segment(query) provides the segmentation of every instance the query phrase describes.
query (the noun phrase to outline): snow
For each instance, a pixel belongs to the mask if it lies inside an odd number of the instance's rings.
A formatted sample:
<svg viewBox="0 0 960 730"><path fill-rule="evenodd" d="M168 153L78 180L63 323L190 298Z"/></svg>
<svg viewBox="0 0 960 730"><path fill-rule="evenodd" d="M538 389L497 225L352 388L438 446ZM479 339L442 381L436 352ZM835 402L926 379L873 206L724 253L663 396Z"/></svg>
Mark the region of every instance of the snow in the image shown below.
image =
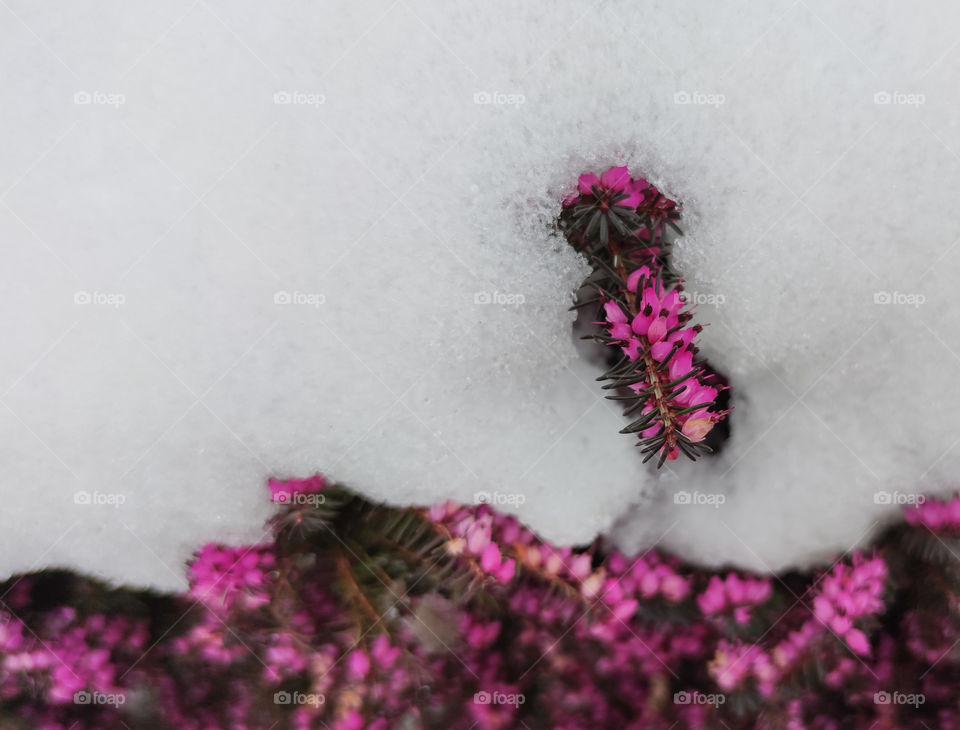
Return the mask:
<svg viewBox="0 0 960 730"><path fill-rule="evenodd" d="M6 0L0 8L0 60L10 73L0 92L0 158L1 316L0 431L6 523L0 573L63 565L138 585L182 586L181 562L205 540L259 540L270 509L263 484L268 475L305 475L319 469L380 499L423 503L489 492L550 539L582 543L609 529L628 550L663 544L692 560L773 569L819 560L863 542L915 492L949 492L960 463L955 431L960 363L960 303L951 286L960 274L959 157L960 10L937 3L552 3L548 5L421 0L265 4L221 0L36 4ZM549 230L549 222L579 173L619 161L685 202L685 232L675 260L699 300L703 352L733 380L732 437L720 456L695 464L675 463L657 475L640 465L631 439L616 433L625 420L593 381L600 368L573 343L570 297L588 270Z"/></svg>

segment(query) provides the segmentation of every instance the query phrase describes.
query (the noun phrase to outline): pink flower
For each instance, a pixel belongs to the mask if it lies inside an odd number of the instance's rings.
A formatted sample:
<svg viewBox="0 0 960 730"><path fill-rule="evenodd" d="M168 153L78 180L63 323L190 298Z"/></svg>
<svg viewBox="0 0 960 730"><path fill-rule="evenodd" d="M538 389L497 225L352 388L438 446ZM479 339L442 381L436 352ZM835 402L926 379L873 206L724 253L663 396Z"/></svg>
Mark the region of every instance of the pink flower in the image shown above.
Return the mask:
<svg viewBox="0 0 960 730"><path fill-rule="evenodd" d="M371 666L369 656L362 650L356 649L349 654L347 665L349 675L355 679L362 679L366 677L370 670Z"/></svg>
<svg viewBox="0 0 960 730"><path fill-rule="evenodd" d="M295 494L311 494L319 492L325 488L325 479L318 474L304 479L269 479L268 484L272 501L279 503L289 503Z"/></svg>
<svg viewBox="0 0 960 730"><path fill-rule="evenodd" d="M684 578L672 572L661 579L661 591L667 599L673 602L679 602L689 595L691 582L689 578Z"/></svg>
<svg viewBox="0 0 960 730"><path fill-rule="evenodd" d="M482 555L491 546L490 541L490 526L489 522L478 522L472 524L466 532L466 547L469 552L475 555Z"/></svg>
<svg viewBox="0 0 960 730"><path fill-rule="evenodd" d="M582 174L578 181L578 190L581 195L571 200L571 205L579 200L580 196L591 196L596 194L595 190L599 192L599 197L611 204L613 199L619 195L627 195L615 204L617 205L635 209L641 201L642 197L634 186L626 166L610 168L599 176L593 173Z"/></svg>
<svg viewBox="0 0 960 730"><path fill-rule="evenodd" d="M636 293L641 282L647 279L652 279L653 277L650 267L644 265L637 268L630 273L626 282L628 291Z"/></svg>
<svg viewBox="0 0 960 730"><path fill-rule="evenodd" d="M869 655L870 651L870 644L865 634L858 629L852 628L847 631L843 637L849 647L857 654L863 656Z"/></svg>
<svg viewBox="0 0 960 730"><path fill-rule="evenodd" d="M626 622L631 619L636 612L639 605L638 601L634 599L627 599L616 604L612 609L613 615L620 621Z"/></svg>
<svg viewBox="0 0 960 730"><path fill-rule="evenodd" d="M569 569L572 576L581 580L586 579L592 571L591 558L590 554L585 553L577 556L570 562Z"/></svg>
<svg viewBox="0 0 960 730"><path fill-rule="evenodd" d="M605 245L609 242L611 235L632 237L631 231L643 228L643 220L637 214L637 209L644 199L644 191L646 182L631 180L627 167L615 165L598 176L594 173L587 173L580 176L576 192L566 196L563 201L564 213L562 217L573 239L589 248L598 241Z"/></svg>
<svg viewBox="0 0 960 730"><path fill-rule="evenodd" d="M502 583L509 583L515 575L516 565L516 561L513 559L507 559L502 561L500 566L494 572L494 577Z"/></svg>
<svg viewBox="0 0 960 730"><path fill-rule="evenodd" d="M759 645L735 644L722 640L718 643L718 650L713 661L709 665L709 670L720 688L726 691L732 691L739 688L750 676L757 681L759 691L766 696L773 692L778 673L770 657Z"/></svg>
<svg viewBox="0 0 960 730"><path fill-rule="evenodd" d="M659 381L661 386L667 381L673 383L668 407L677 414L671 419L683 436L691 443L701 442L726 413L714 410L719 389L701 382L700 368L693 363L694 340L701 328L684 326L690 315L682 311L684 304L677 289L665 291L659 280L650 276L650 268L643 266L628 277L628 291L633 287L640 296L630 326L626 325L628 317L619 304L611 300L604 302L607 329L610 336L631 361L640 362L646 353L657 362L666 362L668 378ZM665 431L662 417L637 422L649 424L639 430L640 439L655 439ZM642 408L639 416L644 417L656 412L662 413L664 406L651 399ZM648 377L640 382L632 382L629 386L636 392L649 391L653 384L648 372ZM678 457L678 449L674 445L665 456L670 459ZM645 362L643 367L649 370L650 366Z"/></svg>
<svg viewBox="0 0 960 730"><path fill-rule="evenodd" d="M905 507L903 513L908 524L915 526L923 526L935 532L944 531L956 533L960 531L960 496L956 496L948 501L929 499L919 496L916 505Z"/></svg>
<svg viewBox="0 0 960 730"><path fill-rule="evenodd" d="M493 543L489 543L483 551L481 557L481 567L488 572L493 572L499 568L501 564L501 554L497 545Z"/></svg>
<svg viewBox="0 0 960 730"><path fill-rule="evenodd" d="M610 325L611 336L620 339L628 339L631 335L631 328L627 324L627 317L617 303L612 301L607 301L604 305L608 324Z"/></svg>
<svg viewBox="0 0 960 730"><path fill-rule="evenodd" d="M827 628L846 642L855 653L863 655L869 653L869 643L862 631L855 627L855 621L861 617L882 611L884 607L882 597L887 572L885 562L879 557L867 558L861 554L855 554L851 565L839 564L821 580L818 594L813 597L813 613L817 623Z"/></svg>

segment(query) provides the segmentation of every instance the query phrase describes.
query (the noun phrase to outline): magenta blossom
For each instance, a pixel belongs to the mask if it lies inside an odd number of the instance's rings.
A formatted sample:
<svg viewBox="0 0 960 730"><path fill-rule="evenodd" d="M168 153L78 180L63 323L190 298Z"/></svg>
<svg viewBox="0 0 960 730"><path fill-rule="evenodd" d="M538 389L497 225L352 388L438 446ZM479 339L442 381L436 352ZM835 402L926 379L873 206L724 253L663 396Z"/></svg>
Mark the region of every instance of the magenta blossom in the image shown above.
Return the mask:
<svg viewBox="0 0 960 730"><path fill-rule="evenodd" d="M642 200L641 187L638 191L637 182L645 185L645 181L633 181L626 166L610 168L599 176L593 173L582 174L579 178L577 188L579 195L574 198L569 197L565 200L565 204L570 205L580 201L580 196L588 196L592 195L603 201L601 205L609 206L614 204L612 200L617 199L615 204L627 208L636 209Z"/></svg>
<svg viewBox="0 0 960 730"><path fill-rule="evenodd" d="M916 526L924 526L935 532L943 531L956 533L960 532L960 497L956 496L949 501L926 500L919 495L916 506L906 507L903 512L906 520L909 524Z"/></svg>
<svg viewBox="0 0 960 730"><path fill-rule="evenodd" d="M751 608L765 603L772 593L772 585L770 579L754 578L730 573L724 579L717 575L711 576L707 588L697 598L697 605L706 616L729 613L737 623L743 624L751 619Z"/></svg>
<svg viewBox="0 0 960 730"><path fill-rule="evenodd" d="M665 435L666 459L676 459L679 453L674 432L679 431L691 443L701 442L713 427L725 414L713 408L720 390L703 381L703 370L694 363L694 339L701 330L700 326L686 327L690 315L682 311L684 304L677 289L665 291L659 280L652 277L650 269L644 266L631 273L627 281L628 292L639 296L636 313L631 319L616 301L609 300L604 303L605 322L612 344L618 345L629 360L643 366L631 371L643 374L643 379L628 386L639 395L646 394L646 402L640 411L641 421L646 426L640 430L641 438L648 439ZM656 393L671 393L669 399Z"/></svg>
<svg viewBox="0 0 960 730"><path fill-rule="evenodd" d="M826 627L846 642L855 653L862 655L870 654L870 645L863 631L855 627L855 621L864 616L881 612L884 607L882 598L887 571L883 558L875 557L869 559L856 555L852 566L838 564L820 583L819 594L814 597L813 604L814 615Z"/></svg>
<svg viewBox="0 0 960 730"><path fill-rule="evenodd" d="M587 244L588 249L597 241L605 245L610 241L611 235L633 237L633 231L644 230L648 225L649 216L645 218L638 215L637 211L644 199L644 192L648 186L646 180L631 178L627 166L614 166L599 175L592 173L582 174L578 181L577 190L564 198L563 206L569 219L572 233L578 242Z"/></svg>
<svg viewBox="0 0 960 730"><path fill-rule="evenodd" d="M272 502L287 503L292 501L295 495L305 495L314 494L322 491L325 485L324 479L321 475L317 474L304 479L288 479L284 480L273 478L269 479L268 486Z"/></svg>

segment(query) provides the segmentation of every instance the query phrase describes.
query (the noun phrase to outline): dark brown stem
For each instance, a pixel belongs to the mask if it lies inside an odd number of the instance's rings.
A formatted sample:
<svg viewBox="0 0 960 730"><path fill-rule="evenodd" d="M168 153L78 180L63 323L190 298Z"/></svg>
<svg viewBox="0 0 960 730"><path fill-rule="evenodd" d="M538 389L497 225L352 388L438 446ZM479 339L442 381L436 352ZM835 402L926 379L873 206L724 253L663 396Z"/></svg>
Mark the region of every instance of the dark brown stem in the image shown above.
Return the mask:
<svg viewBox="0 0 960 730"><path fill-rule="evenodd" d="M368 615L374 625L380 621L381 617L370 602L354 577L349 561L342 551L337 551L336 564L339 573L344 580L346 584L347 593L351 596L355 603L359 604L361 610Z"/></svg>

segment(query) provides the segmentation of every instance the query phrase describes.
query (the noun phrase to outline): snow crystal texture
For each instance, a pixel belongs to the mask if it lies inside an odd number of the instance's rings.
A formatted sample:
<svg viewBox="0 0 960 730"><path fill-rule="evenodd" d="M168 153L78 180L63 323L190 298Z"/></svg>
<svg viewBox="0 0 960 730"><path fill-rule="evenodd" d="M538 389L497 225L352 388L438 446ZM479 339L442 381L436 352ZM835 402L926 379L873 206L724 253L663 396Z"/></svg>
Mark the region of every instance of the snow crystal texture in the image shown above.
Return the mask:
<svg viewBox="0 0 960 730"><path fill-rule="evenodd" d="M960 209L953 200L960 185L960 9L941 2L836 4L821 0L719 3L396 0L255 3L248 0L46 3L6 0L0 8L0 60L7 73L0 89L0 236L4 242L0 281L0 445L5 528L0 574L60 565L139 585L181 586L183 561L205 540L259 540L270 509L262 483L268 477L320 471L397 504L492 494L550 539L581 543L606 530L631 551L661 544L693 560L769 570L821 560L864 541L917 492L950 492L960 471L957 376L960 371ZM732 437L721 455L695 464L675 463L656 474L640 463L617 406L600 398L597 363L577 353L567 308L588 267L549 231L551 220L579 173L619 163L647 176L685 204L685 232L675 256L704 323L703 352L733 380Z"/></svg>

